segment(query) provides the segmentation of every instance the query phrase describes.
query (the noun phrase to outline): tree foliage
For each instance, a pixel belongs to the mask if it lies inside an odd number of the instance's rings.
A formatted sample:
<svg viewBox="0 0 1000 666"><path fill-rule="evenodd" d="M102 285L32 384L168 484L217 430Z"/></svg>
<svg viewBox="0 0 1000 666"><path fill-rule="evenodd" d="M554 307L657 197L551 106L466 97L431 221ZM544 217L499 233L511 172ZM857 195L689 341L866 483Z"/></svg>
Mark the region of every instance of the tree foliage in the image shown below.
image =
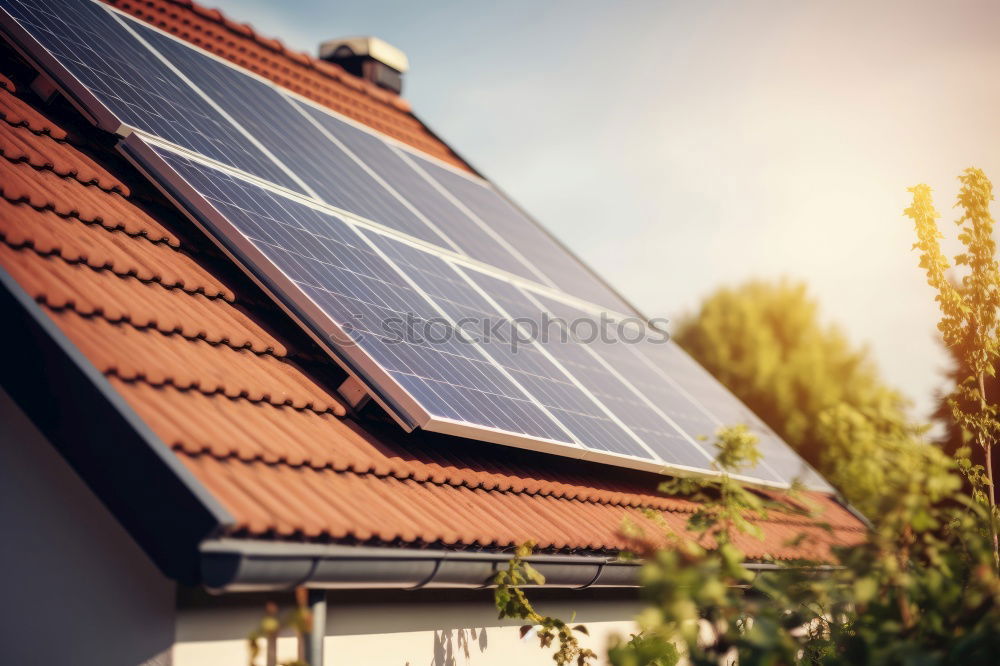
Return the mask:
<svg viewBox="0 0 1000 666"><path fill-rule="evenodd" d="M695 313L682 319L673 338L839 489L851 503L868 516L875 515L871 499L882 484L888 456L909 456L923 430L908 419L905 399L882 381L866 349L852 346L839 328L821 323L818 307L803 284L787 280L771 281L755 280L734 288L721 288L707 298Z"/></svg>
<svg viewBox="0 0 1000 666"><path fill-rule="evenodd" d="M313 629L312 613L309 609L307 599L307 588L299 586L295 590L295 607L283 615L279 615L278 606L273 602L267 602L265 609L265 615L247 637L247 643L249 659L249 666L257 666L257 660L263 651L265 659L265 666L309 666L305 660L305 644ZM287 630L291 630L297 638L298 657L295 659L278 662L277 653L277 641L280 634Z"/></svg>
<svg viewBox="0 0 1000 666"><path fill-rule="evenodd" d="M879 498L880 519L866 544L836 551L838 566L824 571L790 562L772 571L754 572L746 565L745 555L733 546L731 535L720 539L716 531L746 531L742 522L715 523L713 549L702 546L707 524L693 515L687 527L694 540L678 538L671 549L638 547L646 562L642 585L650 605L639 619L641 631L627 643L617 642L609 653L615 666L646 666L658 646L670 641L694 665L715 665L737 657L740 664L992 664L1000 647L1000 582L991 564L991 548L983 530L990 516L983 506L964 495L957 465L934 447L922 447L906 469L895 465ZM758 501L744 502L744 495L717 492L717 505L705 508L723 515L741 513L756 520L763 516ZM721 431L716 444L722 456L737 432ZM702 482L700 492L708 485L731 483L725 475L720 481ZM668 659L669 651L659 657L662 664L677 663Z"/></svg>
<svg viewBox="0 0 1000 666"><path fill-rule="evenodd" d="M835 550L833 567L811 562L775 562L775 569L756 571L735 543L736 533L755 533L754 523L795 503L785 501L769 506L730 477L756 454L752 436L742 426L720 430L716 439L717 463L725 472L721 478L665 484L664 492L687 494L701 503L701 509L689 518L684 533L667 533L670 547L662 548L663 538L637 530L635 521L622 526L635 554L643 558L642 589L647 605L638 618L639 631L627 639L619 637L608 646L608 660L615 666L672 666L683 661L698 666L732 663L782 666L882 664L891 665L992 665L1000 651L1000 588L985 527L991 516L984 506L965 495L957 464L936 448L924 446L906 468L894 466L877 506L883 515L865 544ZM496 599L501 608L513 595L509 585Z"/></svg>

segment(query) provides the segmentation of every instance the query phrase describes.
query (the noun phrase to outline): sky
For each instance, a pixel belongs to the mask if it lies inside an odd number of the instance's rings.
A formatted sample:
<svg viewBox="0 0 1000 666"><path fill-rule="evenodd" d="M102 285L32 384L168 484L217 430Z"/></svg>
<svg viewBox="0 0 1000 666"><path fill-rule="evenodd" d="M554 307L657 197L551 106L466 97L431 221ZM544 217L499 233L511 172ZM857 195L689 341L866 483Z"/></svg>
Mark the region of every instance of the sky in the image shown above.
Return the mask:
<svg viewBox="0 0 1000 666"><path fill-rule="evenodd" d="M958 174L967 166L979 166L1000 183L1000 2L780 1L540 2L421 1L215 0L220 10L297 49L313 52L321 40L357 34L374 34L406 51L411 64L403 89L416 114L479 170L505 190L647 315L677 318L718 287L756 278L789 277L807 282L827 321L839 324L855 343L868 346L884 377L913 400L915 417L927 418L947 360L936 338L937 307L917 265L911 221L903 217L908 186L925 181L934 189L945 232L953 237Z"/></svg>

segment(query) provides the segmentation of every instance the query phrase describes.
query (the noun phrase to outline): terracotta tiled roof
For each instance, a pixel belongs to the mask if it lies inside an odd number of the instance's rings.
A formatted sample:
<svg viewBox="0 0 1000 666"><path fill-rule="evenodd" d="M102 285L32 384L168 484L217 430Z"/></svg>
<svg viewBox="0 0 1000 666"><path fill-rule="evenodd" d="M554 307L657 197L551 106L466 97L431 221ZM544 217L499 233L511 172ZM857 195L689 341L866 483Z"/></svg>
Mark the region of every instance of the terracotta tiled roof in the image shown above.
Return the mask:
<svg viewBox="0 0 1000 666"><path fill-rule="evenodd" d="M105 150L76 116L65 115L66 133L6 78L0 78L0 262L212 495L216 496L235 519L228 533L243 537L464 547L505 548L532 538L546 551L615 550L626 545L618 532L626 515L641 523L640 508L662 509L668 523L680 529L695 504L656 493L657 477L420 432L407 435L395 425L349 418L331 391L345 376L195 229L118 158ZM809 499L821 506L828 531L808 519L775 514L762 525L766 540L745 539L743 545L751 556L827 558L830 546L856 543L865 536L860 522L831 498L814 492ZM793 547L789 541L802 531L813 537ZM176 5L152 0L146 6Z"/></svg>
<svg viewBox="0 0 1000 666"><path fill-rule="evenodd" d="M452 150L429 131L411 112L410 104L397 95L349 73L338 65L315 58L306 53L288 49L278 40L259 35L250 25L233 21L216 9L208 9L188 0L103 0L111 5L237 64L284 87L393 137L461 168L469 168Z"/></svg>

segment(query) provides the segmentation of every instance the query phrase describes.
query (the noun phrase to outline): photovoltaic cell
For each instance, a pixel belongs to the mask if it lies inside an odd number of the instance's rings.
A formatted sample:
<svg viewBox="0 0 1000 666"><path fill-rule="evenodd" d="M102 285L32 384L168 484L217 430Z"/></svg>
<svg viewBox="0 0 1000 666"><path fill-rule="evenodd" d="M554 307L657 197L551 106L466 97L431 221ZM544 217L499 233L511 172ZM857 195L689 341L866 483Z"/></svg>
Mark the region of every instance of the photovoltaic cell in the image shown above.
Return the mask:
<svg viewBox="0 0 1000 666"><path fill-rule="evenodd" d="M539 279L532 271L450 201L423 176L406 163L397 151L379 138L308 104L297 102L301 108L359 157L386 182L414 206L464 252L473 258L529 279ZM441 238L429 240L450 249L450 245L441 242Z"/></svg>
<svg viewBox="0 0 1000 666"><path fill-rule="evenodd" d="M477 216L492 228L530 262L537 267L565 292L625 314L632 314L634 310L599 280L582 264L546 232L487 184L476 182L430 161L414 155L414 159L422 170L438 182Z"/></svg>
<svg viewBox="0 0 1000 666"><path fill-rule="evenodd" d="M144 46L105 8L89 0L0 0L0 6L15 19L83 85L124 124L161 137L166 140L294 190L300 191L292 180L228 121Z"/></svg>
<svg viewBox="0 0 1000 666"><path fill-rule="evenodd" d="M432 243L444 245L443 239L359 166L357 162L330 140L284 95L271 85L244 73L153 29L136 24L136 30L160 52L171 60L200 88L313 190L327 203Z"/></svg>
<svg viewBox="0 0 1000 666"><path fill-rule="evenodd" d="M462 342L422 295L412 289L399 274L366 244L359 235L339 218L166 151L158 151L159 156L216 210L232 229L214 229L224 238L235 229L283 273L290 286L308 297L350 337L330 341L341 348L357 345L434 418L466 423L549 440L570 442L559 427L517 387L470 345ZM240 251L230 243L231 251Z"/></svg>
<svg viewBox="0 0 1000 666"><path fill-rule="evenodd" d="M529 393L533 396L587 448L621 452L623 442L630 442L630 436L602 411L592 398L582 391L523 334L514 330L517 324L501 314L447 262L440 258L380 234L366 232L368 236L456 322L461 324L472 338ZM649 460L651 456L636 445L629 449L630 454Z"/></svg>

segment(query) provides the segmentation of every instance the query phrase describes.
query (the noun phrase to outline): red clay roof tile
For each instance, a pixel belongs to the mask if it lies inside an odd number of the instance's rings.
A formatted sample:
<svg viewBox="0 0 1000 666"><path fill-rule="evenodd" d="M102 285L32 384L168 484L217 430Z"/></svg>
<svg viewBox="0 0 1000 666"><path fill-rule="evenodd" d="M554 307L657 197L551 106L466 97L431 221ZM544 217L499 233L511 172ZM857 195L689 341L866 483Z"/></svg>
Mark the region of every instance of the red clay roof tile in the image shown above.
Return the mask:
<svg viewBox="0 0 1000 666"><path fill-rule="evenodd" d="M233 533L254 536L325 538L340 540L399 542L505 548L533 539L540 549L552 551L595 550L619 550L629 545L620 532L626 516L653 536L658 528L638 511L613 504L560 500L546 496L478 490L340 472L326 472L309 468L197 455L180 457L196 476L212 487L228 509L241 518ZM764 522L764 541L740 534L736 542L753 558L773 557L787 559L807 557L823 560L831 558L830 547L857 544L865 537L861 530ZM665 514L666 524L683 533L683 517ZM803 533L809 537L804 544L793 546L790 540Z"/></svg>
<svg viewBox="0 0 1000 666"><path fill-rule="evenodd" d="M37 134L47 134L58 140L65 140L67 136L66 132L19 98L7 93L14 92L13 87L3 86L6 94L0 94L0 118L10 125L18 127L25 127Z"/></svg>
<svg viewBox="0 0 1000 666"><path fill-rule="evenodd" d="M342 372L313 347L284 344L281 339L304 335L286 320L278 338L260 323L262 317L273 324L276 307L255 305L259 292L245 279L235 291L218 275L219 259L209 241L178 215L157 213L156 220L132 200L124 182L136 177L87 154L85 143L56 142L55 124L9 93L13 85L0 89L0 99L32 121L0 126L4 159L0 159L0 264L35 298L131 406L237 519L231 533L260 537L284 537L505 548L532 538L547 550L614 550L628 545L620 530L625 515L652 530L639 508L662 510L666 523L679 531L696 504L657 493L657 477L571 463L555 464L543 455L418 433L407 435L395 426L347 419L329 384L302 369L317 361L324 376L343 377ZM762 524L766 539L739 542L753 556L828 558L831 545L847 545L865 538L860 522L830 497L810 493L832 530L826 533L809 518L773 515ZM180 3L150 0L147 6L179 12ZM813 539L793 548L785 542L804 531ZM73 127L72 136L86 138L87 131ZM151 210L169 210L161 199Z"/></svg>
<svg viewBox="0 0 1000 666"><path fill-rule="evenodd" d="M254 402L264 402L320 412L337 412L342 409L339 402L315 384L309 381L291 365L270 354L256 354L249 350L211 344L201 339L190 340L183 337L109 321L98 317L84 317L71 310L53 311L53 319L101 372L127 381L138 380L157 386L168 386L210 394L220 394L231 398L242 397Z"/></svg>
<svg viewBox="0 0 1000 666"><path fill-rule="evenodd" d="M131 236L141 235L155 242L163 242L175 246L179 245L177 238L142 210L128 202L116 193L106 196L98 187L89 187L72 177L59 177L52 168L34 168L26 163L0 160L0 197L10 202L27 202L31 207L41 210L50 210L64 218L75 218L84 223L100 225L110 230L120 230Z"/></svg>
<svg viewBox="0 0 1000 666"><path fill-rule="evenodd" d="M63 177L71 177L84 184L94 184L107 191L116 191L126 196L130 194L126 187L95 162L78 151L74 151L64 143L46 136L45 140L39 140L16 130L14 126L0 122L0 155L13 162L24 162L36 168L46 168Z"/></svg>
<svg viewBox="0 0 1000 666"><path fill-rule="evenodd" d="M221 299L210 299L200 293L192 294L154 282L144 282L129 276L119 276L107 270L93 269L84 264L68 262L57 255L41 255L29 249L16 250L0 243L0 261L30 295L53 310L70 309L83 316L98 316L112 322L128 323L137 328L152 328L162 333L175 333L189 339L200 339L213 344L224 344L233 348L284 356L287 352L283 345L242 312Z"/></svg>
<svg viewBox="0 0 1000 666"><path fill-rule="evenodd" d="M73 218L62 218L47 210L38 211L24 204L16 205L0 200L0 239L14 248L28 247L43 255L54 254L69 262L82 263L94 269L106 269L120 276L131 276L147 282L156 282L168 287L180 288L189 293L200 293L212 298L220 297L230 301L234 298L232 292L189 257L163 244L134 238L122 231L110 231L98 225L86 225Z"/></svg>

